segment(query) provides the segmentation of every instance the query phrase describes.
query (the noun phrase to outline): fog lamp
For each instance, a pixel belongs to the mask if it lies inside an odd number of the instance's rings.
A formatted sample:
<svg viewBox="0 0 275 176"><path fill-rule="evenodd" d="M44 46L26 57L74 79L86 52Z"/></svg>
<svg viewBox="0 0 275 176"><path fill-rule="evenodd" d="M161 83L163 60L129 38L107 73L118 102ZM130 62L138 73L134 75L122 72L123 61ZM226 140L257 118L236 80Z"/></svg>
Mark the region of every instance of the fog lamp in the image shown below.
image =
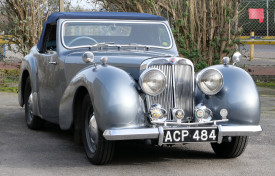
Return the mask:
<svg viewBox="0 0 275 176"><path fill-rule="evenodd" d="M175 114L178 119L182 119L184 116L184 111L180 109L178 110L177 110Z"/></svg>
<svg viewBox="0 0 275 176"><path fill-rule="evenodd" d="M150 110L149 108L151 121L162 121L162 122L166 121L167 117L167 111L165 109L164 110L160 104L153 104L152 106L151 104Z"/></svg>
<svg viewBox="0 0 275 176"><path fill-rule="evenodd" d="M205 117L205 111L202 109L197 109L195 112L196 117L200 119Z"/></svg>
<svg viewBox="0 0 275 176"><path fill-rule="evenodd" d="M184 111L182 109L174 108L173 110L172 108L172 113L173 119L183 119L185 115Z"/></svg>
<svg viewBox="0 0 275 176"><path fill-rule="evenodd" d="M207 122L212 120L213 114L211 110L205 106L201 104L198 104L195 108L195 116L198 122Z"/></svg>

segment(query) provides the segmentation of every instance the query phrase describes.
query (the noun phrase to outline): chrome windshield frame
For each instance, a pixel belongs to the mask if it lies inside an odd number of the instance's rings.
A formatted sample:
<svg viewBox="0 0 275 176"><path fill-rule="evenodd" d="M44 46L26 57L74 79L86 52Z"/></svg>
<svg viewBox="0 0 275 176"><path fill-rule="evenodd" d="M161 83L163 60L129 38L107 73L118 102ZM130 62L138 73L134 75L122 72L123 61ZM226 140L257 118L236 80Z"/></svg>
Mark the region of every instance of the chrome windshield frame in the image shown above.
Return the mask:
<svg viewBox="0 0 275 176"><path fill-rule="evenodd" d="M128 20L110 19L103 20L101 19L90 19L86 20L80 19L82 20L76 19L69 19L71 20L66 20L61 23L61 42L64 48L69 49L88 48L92 46L90 45L75 46L71 47L67 46L64 41L64 26L66 23L75 22L84 23L82 22L91 23L115 23L113 22L120 23L134 23L153 24L159 24L164 25L168 33L170 41L170 45L168 47L164 47L151 45L145 45L149 47L149 48L160 49L165 49L167 50L172 48L173 46L173 40L171 30L168 29L170 29L164 21L160 21L144 20ZM121 44L119 45L124 46L125 45ZM116 44L118 45L120 44Z"/></svg>

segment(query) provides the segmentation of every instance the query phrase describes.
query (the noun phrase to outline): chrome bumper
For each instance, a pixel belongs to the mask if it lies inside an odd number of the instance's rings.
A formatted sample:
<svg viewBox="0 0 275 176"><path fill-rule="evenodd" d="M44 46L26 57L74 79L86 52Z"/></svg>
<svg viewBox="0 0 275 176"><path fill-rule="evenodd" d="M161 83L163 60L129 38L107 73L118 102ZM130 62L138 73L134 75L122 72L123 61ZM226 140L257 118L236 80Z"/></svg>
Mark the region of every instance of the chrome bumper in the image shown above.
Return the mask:
<svg viewBox="0 0 275 176"><path fill-rule="evenodd" d="M128 140L147 139L158 139L159 141L159 145L162 145L162 140L164 132L163 131L163 127L159 127L157 128L149 128L129 129L115 129L105 130L103 134L106 140ZM221 143L224 136L251 136L260 134L262 131L262 129L260 125L254 126L227 126L217 125L218 131L219 129L218 139L218 143Z"/></svg>

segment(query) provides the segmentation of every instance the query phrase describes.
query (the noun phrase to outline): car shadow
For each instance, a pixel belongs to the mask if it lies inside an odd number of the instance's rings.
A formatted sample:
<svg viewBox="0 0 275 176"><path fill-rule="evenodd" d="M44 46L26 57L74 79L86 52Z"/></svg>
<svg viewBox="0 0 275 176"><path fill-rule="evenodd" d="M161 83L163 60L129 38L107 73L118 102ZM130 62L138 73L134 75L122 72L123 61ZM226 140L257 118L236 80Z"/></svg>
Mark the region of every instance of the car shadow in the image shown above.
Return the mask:
<svg viewBox="0 0 275 176"><path fill-rule="evenodd" d="M213 151L198 150L202 148L193 149L194 144L167 146L162 146L162 147L155 145L146 145L144 141L116 141L116 147L114 157L111 165L127 165L144 164L148 164L156 162L163 162L176 159L203 159L207 160L212 159L221 159L215 155ZM60 129L58 125L47 123L45 127L44 131L53 137L61 140L65 140L72 143L72 152L76 152L80 154L85 155L83 146L78 144L74 143L73 138L73 131L64 131ZM211 148L210 144L208 147Z"/></svg>
<svg viewBox="0 0 275 176"><path fill-rule="evenodd" d="M112 163L112 165L122 165L120 164L127 165L144 164L146 163L163 162L176 159L198 159L203 160L203 159L207 160L212 159L221 159L215 155L214 152L204 151L193 149L189 147L191 146L185 145L176 145L169 147L171 146L155 146L143 144L145 143L141 141L120 141L116 143L116 150L114 159Z"/></svg>

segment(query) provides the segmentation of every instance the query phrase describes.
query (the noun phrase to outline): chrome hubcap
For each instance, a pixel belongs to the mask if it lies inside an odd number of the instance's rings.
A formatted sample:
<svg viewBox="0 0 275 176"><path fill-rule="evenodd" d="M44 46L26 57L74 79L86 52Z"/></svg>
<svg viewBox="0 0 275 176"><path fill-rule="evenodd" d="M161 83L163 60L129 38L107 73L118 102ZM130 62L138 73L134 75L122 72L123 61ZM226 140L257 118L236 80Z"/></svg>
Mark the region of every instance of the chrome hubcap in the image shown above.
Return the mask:
<svg viewBox="0 0 275 176"><path fill-rule="evenodd" d="M96 148L98 140L98 129L95 117L93 114L90 118L90 120L88 122L88 129L86 129L86 133L88 142L88 145L92 153L93 151L93 154L96 150Z"/></svg>
<svg viewBox="0 0 275 176"><path fill-rule="evenodd" d="M30 94L27 105L28 106L27 121L29 123L32 121L33 117L33 98L32 94Z"/></svg>

